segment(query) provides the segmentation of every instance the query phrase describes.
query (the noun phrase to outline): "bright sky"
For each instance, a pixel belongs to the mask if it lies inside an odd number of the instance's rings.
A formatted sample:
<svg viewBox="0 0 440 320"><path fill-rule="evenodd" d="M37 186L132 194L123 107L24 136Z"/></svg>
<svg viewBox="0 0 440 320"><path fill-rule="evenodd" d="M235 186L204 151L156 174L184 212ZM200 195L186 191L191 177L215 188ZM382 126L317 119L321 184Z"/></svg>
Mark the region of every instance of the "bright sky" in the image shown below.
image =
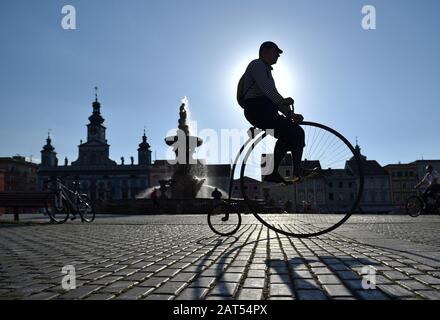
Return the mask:
<svg viewBox="0 0 440 320"><path fill-rule="evenodd" d="M0 0L0 156L24 155L38 161L49 127L61 164L66 155L71 161L77 158L79 140L86 139L86 125L91 112L95 85L99 87L99 97L106 126L111 158L119 162L120 156L137 158L137 149L145 125L149 142L158 159L165 159L167 148L163 139L169 131L177 126L178 110L182 96L188 96L191 116L197 123L198 130L211 129L219 133L221 129L240 129L249 127L235 99L236 83L249 61L257 57L260 43L267 40L275 41L284 51L274 69L274 76L281 94L294 97L297 112L302 113L307 120L324 123L338 130L354 144L357 135L364 155L383 164L413 161L417 159L440 159L439 137L440 45L438 38L440 27L440 2L435 0L364 0L276 0L272 1L154 0L143 1L89 0L46 1ZM377 12L377 30L365 30L361 27L362 7L367 4L374 5ZM65 30L61 28L62 8L66 3L76 7L77 30ZM207 159L213 164L218 159Z"/></svg>

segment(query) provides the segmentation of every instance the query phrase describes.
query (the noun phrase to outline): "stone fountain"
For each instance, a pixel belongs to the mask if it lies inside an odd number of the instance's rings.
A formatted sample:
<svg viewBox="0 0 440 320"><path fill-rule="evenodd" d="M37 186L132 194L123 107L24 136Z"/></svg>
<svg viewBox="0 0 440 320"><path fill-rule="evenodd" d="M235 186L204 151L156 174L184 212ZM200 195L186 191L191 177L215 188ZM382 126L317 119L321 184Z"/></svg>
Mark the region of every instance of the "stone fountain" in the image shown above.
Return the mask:
<svg viewBox="0 0 440 320"><path fill-rule="evenodd" d="M162 187L168 187L171 199L195 199L205 180L196 177L204 174L204 165L194 158L195 149L203 144L203 140L196 136L192 136L187 121L186 101L182 101L179 113L178 127L176 135L167 137L165 139L166 144L172 148L176 156L174 172L170 180L162 180L161 183Z"/></svg>

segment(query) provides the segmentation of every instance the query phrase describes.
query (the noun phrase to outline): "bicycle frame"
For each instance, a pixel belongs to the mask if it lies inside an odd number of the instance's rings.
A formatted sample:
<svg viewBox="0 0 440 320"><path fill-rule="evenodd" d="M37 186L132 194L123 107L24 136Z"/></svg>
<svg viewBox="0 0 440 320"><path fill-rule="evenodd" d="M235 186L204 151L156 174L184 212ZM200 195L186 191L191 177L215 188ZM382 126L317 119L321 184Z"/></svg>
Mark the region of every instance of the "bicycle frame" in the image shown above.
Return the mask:
<svg viewBox="0 0 440 320"><path fill-rule="evenodd" d="M80 196L76 186L75 190L71 190L59 181L57 181L57 187L56 192L62 193L61 194L61 196L67 201L70 208L74 209L75 212L78 212ZM72 199L73 196L74 202Z"/></svg>
<svg viewBox="0 0 440 320"><path fill-rule="evenodd" d="M250 210L257 220L270 229L284 235L297 237L298 238L305 238L322 235L337 228L347 221L359 204L363 192L364 182L362 163L359 155L349 141L343 136L335 130L319 123L309 122L301 122L301 124L320 128L332 134L344 144L349 150L357 166L358 184L357 183L358 190L353 202L352 206L345 215L345 216L336 223L329 227L323 230L315 232L303 234L295 234L275 228L265 221L258 213L253 211L254 205L258 210L258 205L248 198L244 190L244 180L243 180L246 163L252 151L269 133L265 130L254 127L249 128L248 133L249 137L246 142L242 145L234 161L231 171L230 179L228 200L224 201L231 204L233 187L233 182L236 168L241 156L244 155L243 162L241 165L240 176L240 187L245 204ZM222 221L226 221L229 219L230 213L226 212Z"/></svg>
<svg viewBox="0 0 440 320"><path fill-rule="evenodd" d="M231 170L230 181L229 187L228 200L231 200L232 198L233 183L235 171L237 164L239 160L240 156L251 141L258 137L258 135L262 134L264 135L267 133L263 130L252 127L248 129L248 132L250 132L248 140L244 143L237 154L236 158L235 159ZM256 130L260 131L255 135Z"/></svg>
<svg viewBox="0 0 440 320"><path fill-rule="evenodd" d="M428 199L431 198L433 202L425 202L422 196L423 192L418 189L417 188L416 196L419 198L423 205L425 209L422 209L422 212L426 213L430 211L428 208L431 206L433 206L440 209L440 192L435 193L431 196L428 196Z"/></svg>

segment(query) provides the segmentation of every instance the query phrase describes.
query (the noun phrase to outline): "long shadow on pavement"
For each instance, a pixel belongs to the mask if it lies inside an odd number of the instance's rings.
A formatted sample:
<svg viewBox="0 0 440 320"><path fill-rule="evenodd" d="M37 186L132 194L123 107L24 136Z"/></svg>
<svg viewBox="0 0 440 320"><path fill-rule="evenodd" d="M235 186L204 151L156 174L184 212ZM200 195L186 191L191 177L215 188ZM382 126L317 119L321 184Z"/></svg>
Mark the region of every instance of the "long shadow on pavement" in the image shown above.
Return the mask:
<svg viewBox="0 0 440 320"><path fill-rule="evenodd" d="M269 259L265 261L268 269L276 272L271 275L279 277L278 284L282 284L288 287L292 297L297 297L301 299L325 299L329 297L324 293L323 286L328 284L328 288L336 289L342 292L348 288L350 289L345 296L349 296L353 293L356 298L361 299L387 299L387 296L381 291L377 289L363 289L362 285L363 277L351 269L355 267L361 268L366 266L371 267L383 265L378 262L363 258L347 258L335 256L315 256L313 260L309 260L299 257L292 258L287 261L279 259ZM265 239L255 240L235 247L222 254L216 265L215 273L217 292L220 292L223 298L230 299L237 295L238 292L233 292L231 288L230 281L220 281L227 271L228 265L227 260L237 251L247 246L278 239L277 236ZM216 248L226 242L228 238L224 240L218 239L214 248L210 250L209 255L199 262L200 270ZM319 268L323 269L327 268L329 271L323 273ZM320 267L313 268L314 264L320 265ZM320 274L314 274L313 269L317 272L321 272ZM319 278L320 282L315 281Z"/></svg>

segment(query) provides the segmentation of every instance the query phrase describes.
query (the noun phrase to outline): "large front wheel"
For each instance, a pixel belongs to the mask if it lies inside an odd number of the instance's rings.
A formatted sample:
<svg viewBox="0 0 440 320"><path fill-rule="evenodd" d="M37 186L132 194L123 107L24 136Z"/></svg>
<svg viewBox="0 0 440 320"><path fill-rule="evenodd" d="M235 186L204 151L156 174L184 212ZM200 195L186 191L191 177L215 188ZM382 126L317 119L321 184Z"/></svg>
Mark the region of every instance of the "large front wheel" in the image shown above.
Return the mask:
<svg viewBox="0 0 440 320"><path fill-rule="evenodd" d="M321 124L310 122L304 122L300 124L306 138L302 156L301 167L310 173L301 180L293 179L293 155L289 152L281 162L278 171L281 176L290 181L291 185L282 185L264 181L264 176L272 174L274 166L274 159L273 152L276 140L268 131L258 134L245 153L242 163L240 175L240 184L242 195L247 205L254 209L253 213L258 220L272 230L285 235L300 238L318 236L331 231L342 225L358 207L362 196L364 179L360 149L353 147L348 140L335 130Z"/></svg>

